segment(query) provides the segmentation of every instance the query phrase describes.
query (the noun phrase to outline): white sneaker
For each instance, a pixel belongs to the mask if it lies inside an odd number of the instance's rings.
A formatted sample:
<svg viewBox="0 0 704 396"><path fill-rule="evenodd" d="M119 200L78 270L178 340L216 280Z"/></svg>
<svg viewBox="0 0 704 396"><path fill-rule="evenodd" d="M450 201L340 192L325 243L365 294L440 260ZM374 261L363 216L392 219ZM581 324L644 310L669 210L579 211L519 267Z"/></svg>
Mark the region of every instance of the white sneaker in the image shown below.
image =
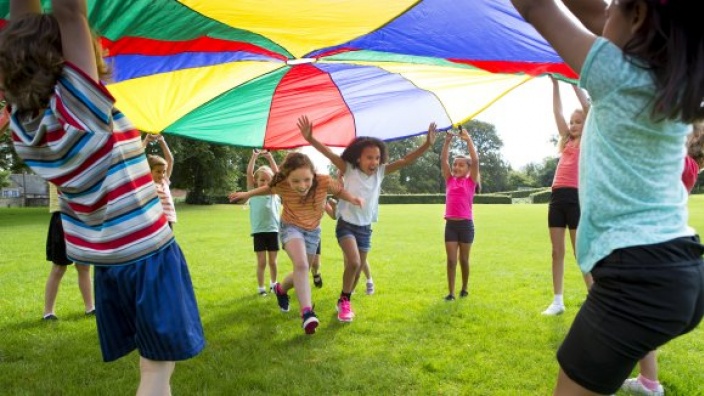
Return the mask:
<svg viewBox="0 0 704 396"><path fill-rule="evenodd" d="M631 378L626 380L625 380L621 387L621 389L628 392L633 395L652 396L664 396L665 392L663 386L659 384L657 390L651 390L647 388L636 378Z"/></svg>
<svg viewBox="0 0 704 396"><path fill-rule="evenodd" d="M563 313L564 313L565 309L564 305L560 304L552 303L546 310L542 312L542 315L552 316L559 315Z"/></svg>

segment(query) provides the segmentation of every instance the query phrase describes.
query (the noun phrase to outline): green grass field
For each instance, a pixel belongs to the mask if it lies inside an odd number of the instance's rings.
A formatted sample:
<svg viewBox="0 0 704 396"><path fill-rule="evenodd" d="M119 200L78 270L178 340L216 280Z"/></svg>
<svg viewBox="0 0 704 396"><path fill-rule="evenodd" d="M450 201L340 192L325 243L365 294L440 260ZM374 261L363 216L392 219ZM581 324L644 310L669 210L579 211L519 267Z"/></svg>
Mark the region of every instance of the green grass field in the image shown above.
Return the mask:
<svg viewBox="0 0 704 396"><path fill-rule="evenodd" d="M375 227L370 261L377 289L376 295L355 294L352 301L357 315L353 323L341 324L335 318L335 303L341 287L341 253L334 238L334 223L329 219L323 220L322 289L312 290L321 324L315 336L304 336L294 295L290 313L280 313L274 296L261 297L256 294L255 262L249 230L248 212L242 206L220 205L203 207L179 206L176 236L188 259L208 344L200 356L177 364L172 383L174 395L529 395L550 395L559 369L554 355L587 292L573 258L567 258L565 284L566 313L556 318L539 315L552 298L546 205L475 205L476 238L471 257L470 297L449 303L442 298L446 294L443 205L381 205L380 222ZM0 395L127 395L135 393L139 375L137 353L108 364L102 362L94 320L85 317L74 270L68 269L57 300L58 323L41 322L44 285L50 266L44 259L44 246L49 216L45 208L0 210ZM669 395L704 395L704 335L701 328L664 346L660 352L661 379ZM704 196L691 197L691 226L704 230ZM291 263L282 251L279 262L280 278L291 270Z"/></svg>

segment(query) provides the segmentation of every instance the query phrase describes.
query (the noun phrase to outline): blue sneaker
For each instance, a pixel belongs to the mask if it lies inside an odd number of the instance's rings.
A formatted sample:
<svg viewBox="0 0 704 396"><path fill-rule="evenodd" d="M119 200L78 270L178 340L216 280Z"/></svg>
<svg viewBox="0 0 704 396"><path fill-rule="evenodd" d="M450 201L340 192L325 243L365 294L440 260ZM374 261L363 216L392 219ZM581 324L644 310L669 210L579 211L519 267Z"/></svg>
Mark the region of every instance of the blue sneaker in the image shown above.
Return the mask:
<svg viewBox="0 0 704 396"><path fill-rule="evenodd" d="M314 334L319 324L319 321L313 310L305 312L302 316L302 322L303 320L302 326L306 334Z"/></svg>
<svg viewBox="0 0 704 396"><path fill-rule="evenodd" d="M275 294L277 298L277 302L282 312L289 312L289 296L281 290L281 286L278 282L274 287L273 289Z"/></svg>

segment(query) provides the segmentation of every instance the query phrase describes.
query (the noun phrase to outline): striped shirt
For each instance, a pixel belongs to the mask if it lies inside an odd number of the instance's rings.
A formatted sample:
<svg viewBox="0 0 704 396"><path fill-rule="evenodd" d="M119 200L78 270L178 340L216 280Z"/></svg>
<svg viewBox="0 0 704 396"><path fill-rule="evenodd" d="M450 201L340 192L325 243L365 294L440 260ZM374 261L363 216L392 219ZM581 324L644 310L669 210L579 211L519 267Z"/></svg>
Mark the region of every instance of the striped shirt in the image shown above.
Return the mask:
<svg viewBox="0 0 704 396"><path fill-rule="evenodd" d="M173 223L177 222L176 212L172 196L170 191L170 187L171 181L165 176L160 183L155 183L155 186L166 217L169 222Z"/></svg>
<svg viewBox="0 0 704 396"><path fill-rule="evenodd" d="M45 111L33 119L22 119L13 108L11 112L11 126L13 142L17 153L35 172L56 186L61 194L60 205L67 248L67 256L75 262L99 265L117 265L128 264L147 257L170 244L174 238L159 200L140 140L140 134L114 105L114 100L104 86L95 82L81 71L66 63Z"/></svg>
<svg viewBox="0 0 704 396"><path fill-rule="evenodd" d="M326 199L328 193L336 195L342 190L342 186L338 182L328 175L317 174L316 179L318 184L316 188L314 196L304 201L299 193L290 187L288 181L283 181L272 188L272 192L279 195L282 201L283 211L281 218L282 223L294 225L305 230L314 230L319 226L325 209Z"/></svg>

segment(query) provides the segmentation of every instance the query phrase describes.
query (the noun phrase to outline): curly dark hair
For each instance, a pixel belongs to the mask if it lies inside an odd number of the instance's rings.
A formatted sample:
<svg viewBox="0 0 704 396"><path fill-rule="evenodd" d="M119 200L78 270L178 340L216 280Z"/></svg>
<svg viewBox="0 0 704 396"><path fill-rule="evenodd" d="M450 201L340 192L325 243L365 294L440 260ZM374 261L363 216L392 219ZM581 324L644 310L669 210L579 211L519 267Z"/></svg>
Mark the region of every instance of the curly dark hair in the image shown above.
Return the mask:
<svg viewBox="0 0 704 396"><path fill-rule="evenodd" d="M312 198L312 202L315 207L315 193L318 183L316 171L314 165L308 156L302 153L292 152L287 155L280 167L278 171L274 176L269 184L270 187L274 187L287 179L291 172L300 168L309 168L313 175L313 179L311 187L306 195L301 202L305 202Z"/></svg>
<svg viewBox="0 0 704 396"><path fill-rule="evenodd" d="M388 162L388 156L386 146L382 140L373 137L361 136L352 141L344 150L340 157L345 161L352 164L354 168L359 168L359 160L364 149L368 147L378 147L380 151L380 163L384 164Z"/></svg>
<svg viewBox="0 0 704 396"><path fill-rule="evenodd" d="M637 60L636 64L643 65L653 73L657 91L651 117L655 120L665 118L690 123L704 119L704 30L701 26L701 21L692 15L698 15L697 2L689 0L621 0L612 4L621 8L623 12L632 12L640 1L645 2L647 9L644 23L622 49L627 57Z"/></svg>
<svg viewBox="0 0 704 396"><path fill-rule="evenodd" d="M50 14L29 14L11 22L0 32L0 71L1 81L7 101L20 111L38 111L47 107L54 87L61 73L64 63L61 38L58 21Z"/></svg>

